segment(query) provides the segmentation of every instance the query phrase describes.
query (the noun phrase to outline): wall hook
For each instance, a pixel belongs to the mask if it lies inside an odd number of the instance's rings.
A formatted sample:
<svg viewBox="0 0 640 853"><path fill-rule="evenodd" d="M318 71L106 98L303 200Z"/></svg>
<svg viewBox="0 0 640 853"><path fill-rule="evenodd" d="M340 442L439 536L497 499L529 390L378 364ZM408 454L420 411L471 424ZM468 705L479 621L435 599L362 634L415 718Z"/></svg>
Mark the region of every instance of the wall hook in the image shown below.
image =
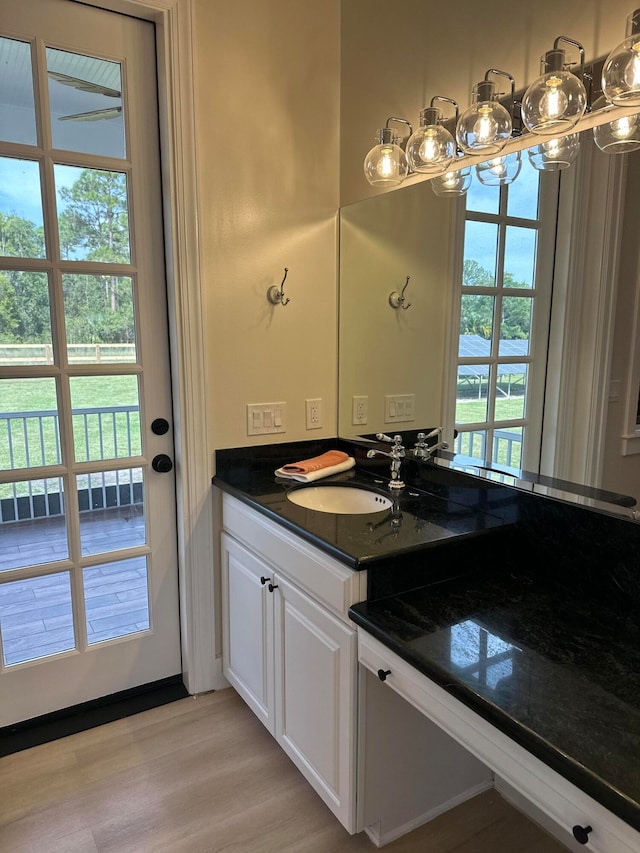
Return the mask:
<svg viewBox="0 0 640 853"><path fill-rule="evenodd" d="M389 304L395 309L402 308L404 311L411 307L411 303L404 304L405 302L405 291L408 285L411 276L407 276L406 280L401 292L393 291L389 294Z"/></svg>
<svg viewBox="0 0 640 853"><path fill-rule="evenodd" d="M288 272L288 268L284 267L284 275L280 287L273 285L268 289L267 294L268 301L274 305L281 304L285 306L290 302L289 298L285 297L284 292L284 285Z"/></svg>

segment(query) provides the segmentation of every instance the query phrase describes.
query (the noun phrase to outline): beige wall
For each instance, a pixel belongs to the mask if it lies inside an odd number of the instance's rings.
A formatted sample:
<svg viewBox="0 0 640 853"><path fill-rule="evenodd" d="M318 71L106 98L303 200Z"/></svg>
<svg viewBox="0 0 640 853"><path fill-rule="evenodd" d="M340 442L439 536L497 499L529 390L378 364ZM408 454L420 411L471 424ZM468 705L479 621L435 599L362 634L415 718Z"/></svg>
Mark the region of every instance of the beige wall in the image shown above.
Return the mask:
<svg viewBox="0 0 640 853"><path fill-rule="evenodd" d="M373 136L389 116L401 116L418 126L419 111L436 95L453 98L463 111L469 104L472 86L491 68L503 70L514 76L518 90L538 76L540 56L553 46L554 39L560 35L576 40L584 46L588 61L604 55L625 37L626 16L635 8L628 0L584 0L562 4L554 0L491 0L482 4L474 0L459 0L448 8L432 0L342 0L341 175L341 204L347 204L377 193L365 180L362 169L363 158L373 144Z"/></svg>
<svg viewBox="0 0 640 853"><path fill-rule="evenodd" d="M208 343L210 449L336 435L337 426L337 210L342 205L377 194L365 181L361 164L376 129L391 115L405 116L417 124L419 111L435 93L457 99L463 109L468 104L470 88L490 66L513 73L519 87L537 75L540 56L560 34L582 41L589 58L602 55L624 37L625 19L631 8L620 0L592 0L563 6L549 0L528 0L519 4L498 0L485 4L460 0L453 15L445 15L433 0L286 0L195 0L196 24L195 55L200 216ZM287 433L262 437L246 435L246 403L287 401ZM323 399L323 430L305 430L303 401L309 396ZM290 305L271 307L265 298L268 286L280 283L285 265L289 268L286 290Z"/></svg>
<svg viewBox="0 0 640 853"><path fill-rule="evenodd" d="M210 449L335 435L337 387L337 269L336 218L338 206L339 82L339 0L234 0L195 0L196 43L195 66L202 272L206 298ZM249 438L246 432L246 403L287 402L287 433ZM304 400L322 397L324 429L305 431ZM284 267L290 268L284 291L291 301L286 307L269 305L266 296L268 286L281 282Z"/></svg>

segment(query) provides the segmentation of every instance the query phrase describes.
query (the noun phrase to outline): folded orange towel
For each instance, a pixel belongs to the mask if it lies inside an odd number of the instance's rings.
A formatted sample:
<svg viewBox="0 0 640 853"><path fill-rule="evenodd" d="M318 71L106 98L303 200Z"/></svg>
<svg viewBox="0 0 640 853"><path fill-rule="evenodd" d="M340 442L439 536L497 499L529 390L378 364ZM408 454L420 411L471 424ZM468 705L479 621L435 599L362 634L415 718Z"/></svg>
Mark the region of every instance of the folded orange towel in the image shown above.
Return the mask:
<svg viewBox="0 0 640 853"><path fill-rule="evenodd" d="M337 465L348 461L349 457L347 453L336 450L331 450L320 455L309 459L285 465L280 469L283 473L294 474L306 474Z"/></svg>

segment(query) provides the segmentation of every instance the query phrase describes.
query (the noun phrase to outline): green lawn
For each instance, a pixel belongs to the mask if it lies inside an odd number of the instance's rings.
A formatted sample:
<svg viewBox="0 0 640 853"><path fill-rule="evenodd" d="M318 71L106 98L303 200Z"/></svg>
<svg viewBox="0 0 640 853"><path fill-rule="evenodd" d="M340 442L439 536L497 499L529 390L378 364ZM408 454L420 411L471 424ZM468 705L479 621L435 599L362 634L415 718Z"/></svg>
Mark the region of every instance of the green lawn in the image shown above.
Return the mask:
<svg viewBox="0 0 640 853"><path fill-rule="evenodd" d="M456 404L456 423L460 424L481 423L486 419L486 400L470 399L466 393L462 398L458 397ZM507 421L523 418L523 396L509 397L498 396L496 400L497 406L496 418ZM497 457L494 461L502 465L517 468L521 466L521 444L510 444L505 439L498 438ZM469 441L463 434L462 441L462 453L479 459L483 459L482 436L478 434L473 436L473 446L469 447ZM522 428L514 427L500 430L505 433L514 433L520 437Z"/></svg>
<svg viewBox="0 0 640 853"><path fill-rule="evenodd" d="M74 416L74 439L76 459L80 461L118 458L139 454L141 450L139 415L132 412L129 422L125 413L103 416L101 431L98 415ZM60 464L61 459L55 419L50 415L42 418L33 417L12 422L10 443L7 425L8 419L0 417L0 470ZM73 409L85 408L138 405L137 376L74 377L70 380ZM34 379L4 379L0 381L0 412L16 412L57 411L55 380L50 378ZM0 497L7 497L7 486L0 491Z"/></svg>

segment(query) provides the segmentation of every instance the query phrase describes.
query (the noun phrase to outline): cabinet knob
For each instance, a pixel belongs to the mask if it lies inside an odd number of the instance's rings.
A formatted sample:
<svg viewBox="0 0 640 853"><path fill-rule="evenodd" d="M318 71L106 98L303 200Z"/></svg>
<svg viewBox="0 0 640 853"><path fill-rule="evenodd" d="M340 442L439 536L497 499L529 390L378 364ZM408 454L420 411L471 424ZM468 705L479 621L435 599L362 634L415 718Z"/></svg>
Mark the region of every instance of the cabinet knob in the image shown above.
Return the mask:
<svg viewBox="0 0 640 853"><path fill-rule="evenodd" d="M271 583L269 583L268 588L270 592L273 592L276 588L277 590L278 586L277 584L275 585Z"/></svg>
<svg viewBox="0 0 640 853"><path fill-rule="evenodd" d="M384 682L391 673L391 670L386 670L378 669L377 674L379 679Z"/></svg>
<svg viewBox="0 0 640 853"><path fill-rule="evenodd" d="M589 840L588 836L592 831L592 827L588 826L584 827L579 825L575 825L572 829L573 835L576 840L581 844L587 844Z"/></svg>
<svg viewBox="0 0 640 853"><path fill-rule="evenodd" d="M264 586L267 582L271 580L271 579L272 578L268 577L261 576L260 579L261 584Z"/></svg>

